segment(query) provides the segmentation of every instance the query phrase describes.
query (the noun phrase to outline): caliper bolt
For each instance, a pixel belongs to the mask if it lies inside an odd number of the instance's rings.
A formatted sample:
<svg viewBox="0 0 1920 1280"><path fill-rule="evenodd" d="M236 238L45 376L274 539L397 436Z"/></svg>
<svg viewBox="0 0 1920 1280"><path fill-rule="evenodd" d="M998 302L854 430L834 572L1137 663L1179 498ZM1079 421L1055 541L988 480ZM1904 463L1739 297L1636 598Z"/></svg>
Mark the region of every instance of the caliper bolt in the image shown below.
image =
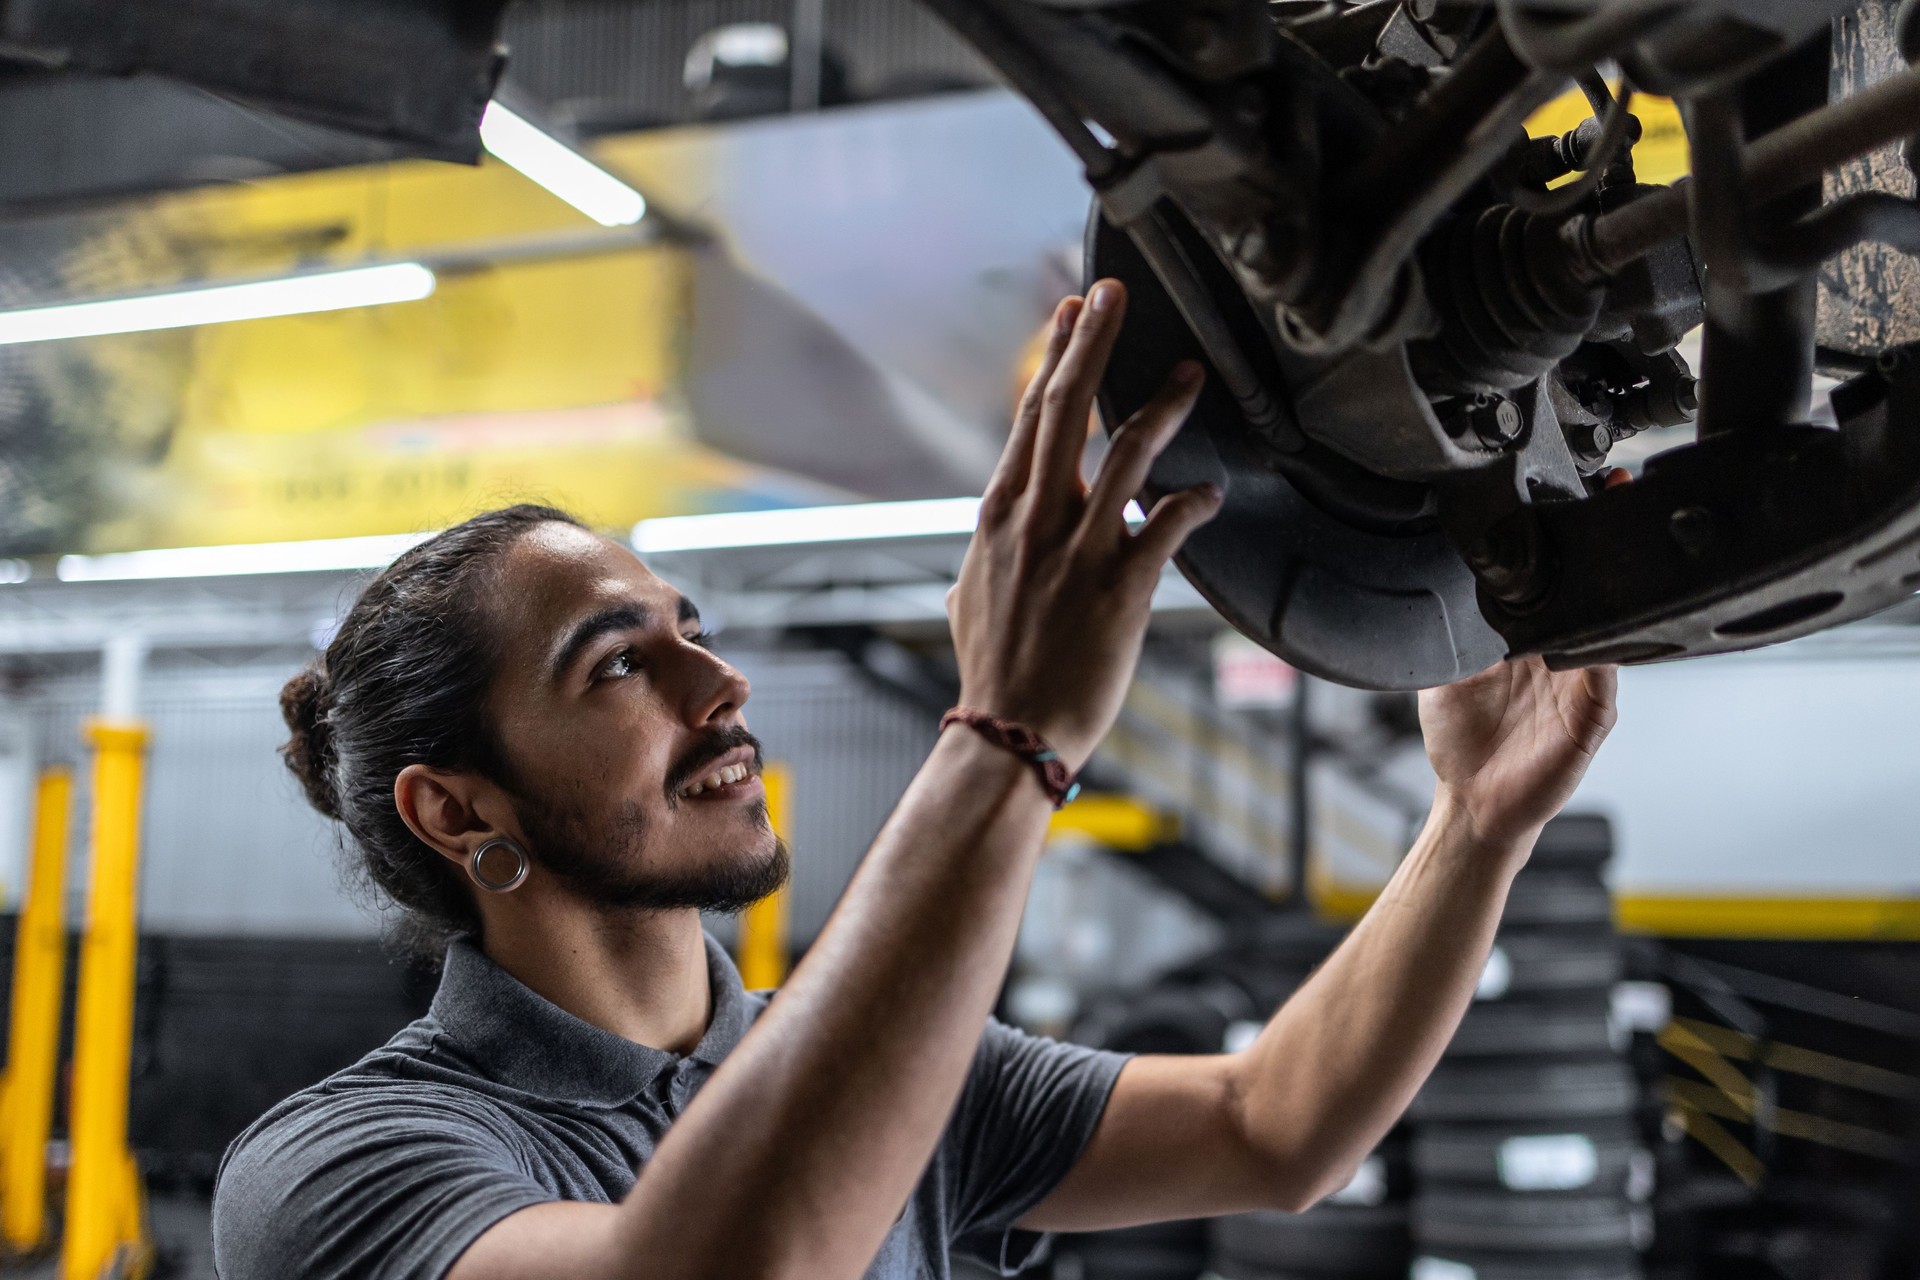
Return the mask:
<svg viewBox="0 0 1920 1280"><path fill-rule="evenodd" d="M1712 550L1717 538L1717 529L1711 512L1704 507L1690 506L1676 509L1669 518L1669 531L1676 545L1690 558L1701 559Z"/></svg>
<svg viewBox="0 0 1920 1280"><path fill-rule="evenodd" d="M1461 415L1464 425L1474 433L1483 444L1490 448L1499 449L1511 446L1519 440L1525 430L1525 418L1519 406L1505 397L1478 395L1466 404Z"/></svg>

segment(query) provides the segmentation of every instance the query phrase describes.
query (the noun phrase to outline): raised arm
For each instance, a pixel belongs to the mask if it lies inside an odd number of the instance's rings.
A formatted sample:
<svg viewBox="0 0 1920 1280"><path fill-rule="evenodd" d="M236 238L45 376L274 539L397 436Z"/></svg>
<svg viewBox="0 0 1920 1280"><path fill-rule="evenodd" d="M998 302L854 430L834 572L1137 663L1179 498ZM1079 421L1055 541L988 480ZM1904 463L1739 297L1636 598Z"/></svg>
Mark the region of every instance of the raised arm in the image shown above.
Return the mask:
<svg viewBox="0 0 1920 1280"><path fill-rule="evenodd" d="M481 1236L452 1270L453 1280L606 1277L852 1280L866 1269L926 1166L959 1093L1006 968L1051 806L1028 765L964 727L948 728L874 844L828 923L777 999L671 1129L620 1206L548 1204L515 1213ZM965 703L1036 729L1077 769L1112 722L1139 654L1151 594L1163 565L1191 530L1218 509L1218 494L1198 489L1164 498L1136 536L1127 531L1122 510L1193 403L1199 374L1176 379L1119 434L1091 491L1079 477L1092 398L1125 308L1120 286L1107 282L1061 306L1045 361L1021 404L1005 454L984 496L980 524L949 602Z"/></svg>
<svg viewBox="0 0 1920 1280"><path fill-rule="evenodd" d="M1300 1210L1342 1186L1406 1107L1447 1044L1471 1000L1512 881L1545 823L1567 801L1614 721L1615 675L1611 667L1552 674L1539 659L1527 658L1422 696L1422 721L1439 785L1431 818L1402 865L1361 923L1245 1051L1230 1056L1138 1058L1125 1067L1090 1145L1071 1174L1022 1224L1047 1229L1081 1230L1260 1209Z"/></svg>

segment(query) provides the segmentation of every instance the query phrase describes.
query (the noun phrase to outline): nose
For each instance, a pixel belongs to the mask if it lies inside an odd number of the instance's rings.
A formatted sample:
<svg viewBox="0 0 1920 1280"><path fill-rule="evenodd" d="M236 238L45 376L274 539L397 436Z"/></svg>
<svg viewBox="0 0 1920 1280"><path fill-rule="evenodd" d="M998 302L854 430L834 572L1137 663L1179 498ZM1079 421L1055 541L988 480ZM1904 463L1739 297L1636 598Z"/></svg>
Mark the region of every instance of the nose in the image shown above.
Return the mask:
<svg viewBox="0 0 1920 1280"><path fill-rule="evenodd" d="M694 727L706 726L737 712L743 707L750 694L750 684L743 674L715 654L697 645L687 644L692 669L685 711L688 724Z"/></svg>

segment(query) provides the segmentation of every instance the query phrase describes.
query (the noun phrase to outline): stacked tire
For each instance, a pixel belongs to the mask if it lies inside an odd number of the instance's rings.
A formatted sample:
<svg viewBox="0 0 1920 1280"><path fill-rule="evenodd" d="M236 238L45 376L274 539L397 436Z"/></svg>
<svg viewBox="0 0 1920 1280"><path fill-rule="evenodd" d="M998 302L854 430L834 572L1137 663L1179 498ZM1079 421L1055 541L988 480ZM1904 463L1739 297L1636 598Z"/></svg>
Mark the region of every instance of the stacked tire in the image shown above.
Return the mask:
<svg viewBox="0 0 1920 1280"><path fill-rule="evenodd" d="M1640 1280L1638 1252L1645 1244L1651 1161L1637 1133L1639 1089L1611 1014L1613 990L1622 977L1622 955L1604 875L1613 848L1610 827L1602 817L1566 816L1549 825L1514 887L1473 1007L1411 1112L1413 1280Z"/></svg>
<svg viewBox="0 0 1920 1280"><path fill-rule="evenodd" d="M1096 1003L1074 1028L1075 1041L1122 1052L1150 1054L1207 1054L1220 1052L1231 1025L1254 1017L1257 1011L1241 986L1212 973L1187 981L1165 981L1143 992L1117 995ZM1207 1263L1207 1224L1201 1220L1185 1220L1059 1237L1053 1273L1058 1280L1198 1280Z"/></svg>
<svg viewBox="0 0 1920 1280"><path fill-rule="evenodd" d="M1240 1046L1240 1038L1254 1033L1337 943L1340 932L1302 919L1277 919L1227 946L1163 977L1144 992L1117 993L1093 1003L1075 1025L1073 1040L1123 1052L1162 1054L1212 1054ZM1370 1280L1374 1272L1221 1271L1217 1226L1199 1219L1059 1237L1055 1247L1055 1280L1195 1280L1210 1269L1231 1280L1273 1280L1280 1275ZM1296 1218L1285 1215L1244 1215L1236 1248L1248 1259L1265 1259L1281 1236L1291 1251L1298 1225L1312 1217L1308 1231L1325 1251L1375 1247L1370 1240L1349 1247L1336 1237L1354 1234L1380 1215L1381 1205L1353 1204ZM1403 1280L1407 1265L1404 1142L1397 1162L1372 1162L1383 1172L1392 1164L1397 1208L1386 1210L1398 1269L1381 1275ZM1365 1172L1352 1190L1369 1196Z"/></svg>
<svg viewBox="0 0 1920 1280"><path fill-rule="evenodd" d="M1398 1131L1367 1159L1348 1187L1302 1214L1257 1212L1216 1219L1211 1226L1209 1272L1223 1280L1400 1280L1407 1276L1411 1255L1406 1144L1404 1133Z"/></svg>

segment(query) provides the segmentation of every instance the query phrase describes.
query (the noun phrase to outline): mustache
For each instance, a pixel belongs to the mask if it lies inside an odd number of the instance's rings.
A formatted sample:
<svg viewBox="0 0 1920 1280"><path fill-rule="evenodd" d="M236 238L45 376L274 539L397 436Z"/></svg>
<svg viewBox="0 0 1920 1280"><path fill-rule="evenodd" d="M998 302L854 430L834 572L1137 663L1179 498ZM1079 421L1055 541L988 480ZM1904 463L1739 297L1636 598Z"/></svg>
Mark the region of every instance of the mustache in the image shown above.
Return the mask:
<svg viewBox="0 0 1920 1280"><path fill-rule="evenodd" d="M714 729L686 751L668 772L663 786L669 801L676 799L679 791L699 777L719 758L743 746L753 749L753 769L759 773L762 764L761 743L744 725Z"/></svg>

